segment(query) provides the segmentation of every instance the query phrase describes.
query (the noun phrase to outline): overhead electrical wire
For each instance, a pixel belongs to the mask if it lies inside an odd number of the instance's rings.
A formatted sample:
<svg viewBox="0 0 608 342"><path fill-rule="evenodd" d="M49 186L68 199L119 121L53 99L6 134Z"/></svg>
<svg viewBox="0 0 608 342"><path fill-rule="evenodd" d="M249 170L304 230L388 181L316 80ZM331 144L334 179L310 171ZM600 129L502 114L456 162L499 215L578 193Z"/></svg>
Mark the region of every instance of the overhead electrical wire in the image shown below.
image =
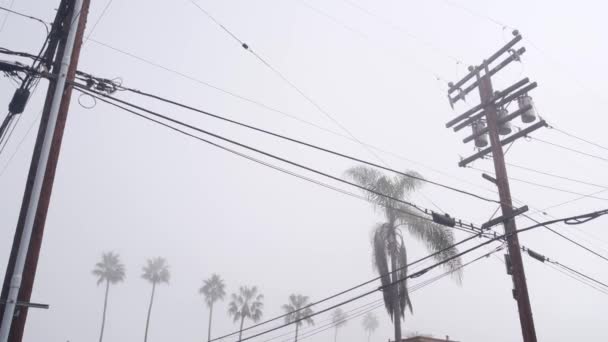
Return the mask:
<svg viewBox="0 0 608 342"><path fill-rule="evenodd" d="M12 4L11 2L10 8L5 8L7 7L0 6L0 10L6 11L7 13L0 28L1 32L4 27L5 23L9 13L29 19L36 21L40 23L44 26L47 35L50 33L48 23L38 18L21 13L17 11L12 10Z"/></svg>
<svg viewBox="0 0 608 342"><path fill-rule="evenodd" d="M114 0L108 0L102 11L100 15L92 26L84 40L83 45L87 43L90 38L93 34L95 30L98 25L102 20L106 14L113 1Z"/></svg>
<svg viewBox="0 0 608 342"><path fill-rule="evenodd" d="M357 9L365 13L369 16L374 18L378 21L383 23L389 27L394 30L405 34L412 39L416 41L420 44L437 53L444 56L453 61L457 64L463 65L465 63L461 59L450 54L446 52L442 49L438 47L434 44L417 36L402 26L395 23L386 17L380 15L359 4L352 0L343 0L344 2Z"/></svg>
<svg viewBox="0 0 608 342"><path fill-rule="evenodd" d="M608 186L603 185L586 181L563 176L548 172L541 171L536 169L515 164L511 163L506 163L506 165L520 169L535 173L544 175L555 178L566 180L577 183L596 187L608 190Z"/></svg>
<svg viewBox="0 0 608 342"><path fill-rule="evenodd" d="M137 116L156 123L188 136L207 143L224 150L240 156L255 162L272 168L276 170L316 184L323 187L339 192L346 195L366 201L371 203L369 199L365 197L311 178L296 173L249 156L239 152L214 143L210 141L184 131L160 121L151 118L109 101L101 97L91 94L87 94L103 102L107 103ZM457 220L452 228L464 231L470 234L476 234L481 232L481 229L475 227L474 225L461 220ZM430 217L421 216L402 209L385 205L381 205L382 207L386 207L423 220L434 222ZM82 91L82 89L76 88L77 90Z"/></svg>
<svg viewBox="0 0 608 342"><path fill-rule="evenodd" d="M194 77L162 65L150 60L110 45L92 38L88 40L101 46L144 63L183 78L208 87L233 97L255 105L263 109L280 114L286 117L333 135L355 142L351 137L341 133L316 124L289 113L244 96L211 84ZM364 144L375 150L405 161L419 165L434 172L489 192L495 193L495 191L490 190L477 184L455 176L433 167L427 165L418 161L413 160L402 155L365 142Z"/></svg>
<svg viewBox="0 0 608 342"><path fill-rule="evenodd" d="M608 201L608 198L593 196L595 195L589 195L565 189L555 187L526 180L510 176L509 179L510 180L539 187L565 193L577 195L604 201ZM471 166L467 166L470 168L477 171L489 174L494 175L494 173L490 171Z"/></svg>
<svg viewBox="0 0 608 342"><path fill-rule="evenodd" d="M581 224L608 213L608 211L605 210L563 219L558 219L535 225L522 229L512 233L506 234L489 239L485 242L453 256L433 265L409 275L408 278L415 278L427 272L432 269L448 262L463 255L497 240L504 239L512 234L516 234L536 228L542 225L547 225L563 221L569 224ZM309 307L334 298L348 292L370 283L367 282L314 303L304 308ZM352 298L337 305L325 309L314 314L315 315L319 314L363 297L377 291L375 290L365 294ZM240 340L242 341L256 337L284 327L290 324L284 324L284 325L270 329L266 331L252 335ZM248 330L281 318L283 318L287 315L282 315L276 317L243 329L243 331ZM429 258L442 251L439 251L424 258L416 261L408 266ZM457 244L463 243L481 235L474 235L466 239L461 241ZM231 336L236 333L222 336L212 340L213 341ZM100 100L105 100L108 104L110 102L100 97ZM448 248L455 248L456 244ZM84 89L77 88L82 91ZM135 112L127 109L130 112ZM402 281L401 279L396 281Z"/></svg>
<svg viewBox="0 0 608 342"><path fill-rule="evenodd" d="M435 268L489 244L501 240L507 239L511 236L537 228L543 225L547 225L562 221L568 224L580 224L585 223L600 216L608 214L608 210L604 210L586 214L544 222L508 233L503 234L494 238L488 239L483 242L436 263L423 269L396 280L385 285L380 286L377 290L381 290L387 288L407 279L416 278ZM346 300L295 321L274 327L262 332L254 334L238 340L239 342L248 340L285 327L289 325L315 316L369 295L375 292L376 290L372 290ZM231 334L217 339L233 335ZM210 342L215 340L213 338Z"/></svg>
<svg viewBox="0 0 608 342"><path fill-rule="evenodd" d="M275 137L295 143L324 152L347 159L378 168L398 174L402 176L430 184L465 195L481 200L493 203L500 203L499 201L487 198L465 190L460 189L440 183L421 177L404 172L399 171L392 168L364 160L356 157L314 144L293 138L232 119L191 106L163 97L132 88L121 86L121 89L140 95L151 98L192 111L217 119ZM97 94L111 99L117 101L117 98L101 93Z"/></svg>
<svg viewBox="0 0 608 342"><path fill-rule="evenodd" d="M597 159L608 163L608 159L603 157L588 153L569 147L555 143L551 142L531 136L530 139L549 145L566 150L572 152L585 156Z"/></svg>
<svg viewBox="0 0 608 342"><path fill-rule="evenodd" d="M1 33L4 29L10 13L14 12L12 9L15 0L9 0L11 1L8 8L5 9L7 12L3 19L2 24L0 24L0 31Z"/></svg>
<svg viewBox="0 0 608 342"><path fill-rule="evenodd" d="M356 137L353 133L334 117L334 115L329 112L316 101L302 90L281 72L247 44L224 26L207 11L205 10L193 0L189 1L194 5L203 13L219 26L235 40L247 51L260 61L264 65L300 95L321 113L333 122L337 126L366 150L373 156L381 162L386 164L382 158L365 144Z"/></svg>
<svg viewBox="0 0 608 342"><path fill-rule="evenodd" d="M181 121L131 103L112 97L108 95L102 94L103 97L110 98L115 101L171 122L188 128L212 137L249 150L288 164L339 182L391 200L396 202L413 208L423 213L428 214L432 212L417 205L407 201L387 195L373 189L351 182L339 177L331 175L327 173L277 155L263 151L259 149L237 141L186 123ZM93 93L89 92L86 87L75 83L71 83L83 92L92 96Z"/></svg>
<svg viewBox="0 0 608 342"><path fill-rule="evenodd" d="M476 262L484 259L503 249L503 245L495 249L461 265L454 270L450 271L446 271L429 279L413 285L408 288L408 293L414 293L442 279L456 271L464 269L466 267L471 265ZM297 340L302 340L332 328L337 324L333 323L319 327L317 327L308 331L304 331L300 338ZM380 308L384 306L383 299L380 299L371 303L380 302L379 305L374 306L354 315L348 315L345 321L348 321L361 316L367 313ZM266 339L260 342L269 342L277 338ZM288 342L285 340L281 342Z"/></svg>
<svg viewBox="0 0 608 342"><path fill-rule="evenodd" d="M305 7L318 14L324 17L333 23L362 38L369 42L376 43L372 37L357 29L348 25L326 12L312 5L308 2L304 0L294 0L301 3ZM438 73L427 66L421 63L417 60L408 55L397 53L400 55L396 57L400 59L404 57L407 58L420 69L432 75L436 81L440 81L447 85L449 83L446 78L442 76ZM382 47L386 49L386 47L382 43Z"/></svg>
<svg viewBox="0 0 608 342"><path fill-rule="evenodd" d="M540 224L546 229L556 235L592 254L604 260L604 261L608 261L608 258L588 247L583 245L580 243L560 233L537 220L531 217L530 215L522 214L523 216L532 221L538 224Z"/></svg>
<svg viewBox="0 0 608 342"><path fill-rule="evenodd" d="M582 138L571 133L569 133L561 129L557 128L553 126L550 126L549 128L563 134L567 136L581 141L594 146L600 148L604 150L608 150L608 147L603 146L597 143L596 143L584 138Z"/></svg>
<svg viewBox="0 0 608 342"><path fill-rule="evenodd" d="M571 276L574 279L592 287L599 290L605 294L608 294L608 284L586 274L562 263L558 261L536 252L528 248L522 246L522 250L527 253L530 257L547 265L556 266L570 273L565 275Z"/></svg>

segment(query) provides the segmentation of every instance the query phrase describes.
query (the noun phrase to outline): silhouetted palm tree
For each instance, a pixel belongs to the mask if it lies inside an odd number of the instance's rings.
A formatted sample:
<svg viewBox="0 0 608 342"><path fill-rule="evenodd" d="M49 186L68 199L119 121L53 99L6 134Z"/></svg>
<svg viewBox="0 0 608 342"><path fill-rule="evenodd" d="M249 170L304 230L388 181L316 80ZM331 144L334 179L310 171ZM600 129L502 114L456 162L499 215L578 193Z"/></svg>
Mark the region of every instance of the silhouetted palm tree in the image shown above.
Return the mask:
<svg viewBox="0 0 608 342"><path fill-rule="evenodd" d="M362 324L365 330L368 334L368 342L370 341L372 333L378 328L379 324L378 320L375 314L371 312L366 313L363 318Z"/></svg>
<svg viewBox="0 0 608 342"><path fill-rule="evenodd" d="M208 336L208 341L212 340L211 339L211 332L212 320L213 306L215 302L219 300L223 300L225 296L225 285L223 280L216 274L212 274L211 278L204 280L204 284L199 290L199 292L204 295L206 304L209 308Z"/></svg>
<svg viewBox="0 0 608 342"><path fill-rule="evenodd" d="M239 341L241 340L244 321L248 318L257 323L262 317L263 301L263 295L258 293L258 290L256 286L251 287L241 286L239 289L239 294L233 293L231 296L231 301L229 304L229 308L228 313L233 317L234 323L240 320L239 337Z"/></svg>
<svg viewBox="0 0 608 342"><path fill-rule="evenodd" d="M437 252L454 244L453 232L443 226L422 218L419 212L414 212L413 208L393 199L403 200L412 192L421 186L422 181L401 175L388 177L375 169L363 166L358 166L347 170L346 174L356 182L362 186L393 198L382 196L366 191L365 194L368 200L373 203L376 209L381 210L386 220L374 228L372 236L373 254L373 265L381 277L381 285L396 284L383 291L385 307L394 323L395 333L395 341L401 341L401 321L406 307L413 311L405 279L407 275L407 256L401 226L412 236L422 241L431 252ZM441 260L455 255L458 250L451 248L435 256L436 259ZM457 258L445 264L448 269L455 270L461 265L461 260ZM413 176L421 178L419 174L412 172L407 172ZM460 279L461 274L457 271L456 276ZM389 266L392 273L392 281L389 270Z"/></svg>
<svg viewBox="0 0 608 342"><path fill-rule="evenodd" d="M289 297L289 303L282 306L283 309L286 313L285 319L286 323L294 323L296 327L295 333L295 337L294 342L297 342L298 336L299 327L303 325L305 322L309 325L314 325L313 319L309 316L313 314L312 308L308 307L309 303L309 299L307 296L291 294Z"/></svg>
<svg viewBox="0 0 608 342"><path fill-rule="evenodd" d="M110 284L115 284L125 280L125 267L121 262L118 254L112 252L102 253L102 260L96 264L94 270L91 272L98 278L97 285L99 285L105 282L105 293L103 310L101 328L99 340L101 342L103 339L105 325L108 296Z"/></svg>
<svg viewBox="0 0 608 342"><path fill-rule="evenodd" d="M147 260L147 264L143 267L143 271L142 278L149 281L152 285L152 290L149 305L147 316L144 340L146 342L147 340L150 319L153 302L155 293L155 289L157 284L168 283L170 278L169 267L166 260L161 257L155 257L157 258Z"/></svg>
<svg viewBox="0 0 608 342"><path fill-rule="evenodd" d="M333 311L332 316L332 322L334 326L335 329L334 342L338 341L337 340L338 330L345 325L346 325L348 317L346 313L340 308L337 308Z"/></svg>

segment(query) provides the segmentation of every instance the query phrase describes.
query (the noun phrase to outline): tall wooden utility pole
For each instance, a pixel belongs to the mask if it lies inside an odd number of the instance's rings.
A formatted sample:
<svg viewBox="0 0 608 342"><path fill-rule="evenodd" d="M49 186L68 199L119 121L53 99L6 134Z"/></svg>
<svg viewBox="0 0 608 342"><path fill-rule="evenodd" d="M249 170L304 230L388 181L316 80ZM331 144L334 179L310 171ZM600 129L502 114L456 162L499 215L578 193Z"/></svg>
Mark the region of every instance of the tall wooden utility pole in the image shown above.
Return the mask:
<svg viewBox="0 0 608 342"><path fill-rule="evenodd" d="M21 342L27 314L27 305L30 301L53 183L71 96L72 88L69 84L75 76L87 18L90 0L62 0L59 7L57 18L53 26L55 36L51 36L51 45L59 45L53 68L53 75L49 87L39 130L33 154L10 258L1 299L7 301L3 308L0 329L0 342ZM17 301L26 303L16 312ZM51 59L55 53L51 51L46 57Z"/></svg>
<svg viewBox="0 0 608 342"><path fill-rule="evenodd" d="M511 275L514 285L513 296L517 302L522 333L524 342L537 342L536 335L521 253L521 249L516 231L515 216L527 211L527 207L517 209L513 207L504 156L503 146L525 136L546 124L543 119L513 134L510 121L520 116L524 124L534 122L536 118L531 100L527 93L536 87L536 83L532 83L526 78L498 92L494 92L491 77L512 62L517 61L524 52L525 47L518 50L512 49L523 37L515 30L513 39L479 66L469 68L470 73L455 84L450 83L448 97L451 105L463 98L475 88L479 89L481 103L446 124L448 128L454 126L455 132L471 124L474 133L463 140L465 142L474 141L476 146L482 150L460 161L459 166L464 167L469 163L492 152L496 178L486 177L492 180L498 188L502 216L483 225L486 227L503 222L508 246L507 265L507 273ZM519 108L510 114L505 107L512 101L517 101ZM504 54L509 55L494 67L490 68L491 64ZM483 149L487 144L487 135L489 135L490 147ZM510 135L501 141L499 135ZM472 79L472 84L467 85Z"/></svg>

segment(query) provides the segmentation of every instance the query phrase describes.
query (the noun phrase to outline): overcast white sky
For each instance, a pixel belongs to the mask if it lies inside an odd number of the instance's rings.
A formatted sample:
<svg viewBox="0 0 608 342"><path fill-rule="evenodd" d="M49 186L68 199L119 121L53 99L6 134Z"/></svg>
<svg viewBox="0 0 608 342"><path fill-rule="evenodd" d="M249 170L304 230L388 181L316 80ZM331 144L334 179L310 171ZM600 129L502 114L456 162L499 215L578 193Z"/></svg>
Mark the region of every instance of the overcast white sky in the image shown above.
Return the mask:
<svg viewBox="0 0 608 342"><path fill-rule="evenodd" d="M171 266L171 283L158 289L151 324L150 341L199 341L206 338L208 312L196 290L213 271L225 278L230 294L241 285L257 285L265 295L264 317L275 316L292 292L318 299L372 277L369 229L381 219L367 203L280 173L138 119L100 103L90 110L82 108L75 93L67 123L32 301L51 304L51 310L30 310L25 341L92 341L98 337L104 291L90 273L103 251L119 252L127 268L127 281L111 288L106 334L106 341L142 340L150 286L139 276L146 257L165 256ZM372 17L343 0L197 0L204 7L361 140L395 154L379 153L394 168L416 170L431 179L495 198L491 184L481 178L479 171L457 167L458 157L473 154L473 146L460 143L466 133L454 134L444 123L476 102L475 98L451 111L446 99L446 82L463 77L467 65L478 63L510 39L510 31L484 17L489 16L521 31L527 51L521 64L513 64L495 79L498 90L526 76L540 83L532 95L541 114L554 126L605 145L605 85L608 44L604 36L606 5L598 1L511 1L453 0L352 1L384 18ZM341 129L240 46L188 1L114 0L91 38L190 76L190 80L117 52L90 40L83 49L79 69L105 78L121 77L126 86L147 90L259 126L372 160L372 156L360 145L218 91L192 80L196 79L233 92L337 132ZM468 342L521 340L516 305L510 294L512 285L499 254L466 268L462 286L446 278L413 294L414 314L406 316L405 329ZM527 256L523 256L539 341L608 340L608 297ZM37 126L25 134L39 115L47 83L40 83L0 160L0 274L4 276ZM354 164L121 92L122 97L168 113L183 120L338 175ZM509 163L605 185L606 162L563 151L539 142L520 139L506 155ZM544 229L521 235L521 244L606 282L608 264ZM491 216L496 206L429 185L411 199L429 208L431 200L449 214L481 224ZM36 53L45 36L41 24L11 15L0 33L0 47ZM580 197L512 180L513 197L537 210ZM607 218L576 227L557 226L556 230L608 256ZM510 177L589 194L602 188L560 180L509 167ZM51 21L58 1L14 0L13 9ZM607 151L576 141L547 128L533 136L604 157ZM605 200L588 198L547 211L557 217L606 208ZM340 332L338 341L366 342L360 318L354 318ZM213 335L230 332L238 327L225 315L227 303L217 305ZM376 310L382 324L372 340L387 341L393 331L386 311ZM6 78L0 79L0 105L8 105L15 86ZM428 253L416 240L407 239L410 261ZM97 21L107 1L93 0L89 22ZM312 342L333 340L332 329L308 338ZM379 298L379 294L344 307L347 311ZM476 161L475 168L492 169L489 161ZM463 258L464 263L490 250L486 249ZM517 219L519 228L532 224L525 219ZM330 316L319 315L318 327ZM422 281L441 271L435 271L418 279ZM264 341L284 331L254 340ZM476 15L452 4L472 9ZM468 235L457 231L457 240ZM457 64L449 55L466 63Z"/></svg>

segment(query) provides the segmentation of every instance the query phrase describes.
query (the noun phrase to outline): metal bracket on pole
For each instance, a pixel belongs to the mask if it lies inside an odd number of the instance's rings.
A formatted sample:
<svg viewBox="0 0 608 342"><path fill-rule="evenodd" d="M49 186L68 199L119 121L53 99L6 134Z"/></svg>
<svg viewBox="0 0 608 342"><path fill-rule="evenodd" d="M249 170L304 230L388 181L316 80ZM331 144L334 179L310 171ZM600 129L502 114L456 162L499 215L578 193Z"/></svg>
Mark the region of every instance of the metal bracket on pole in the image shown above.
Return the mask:
<svg viewBox="0 0 608 342"><path fill-rule="evenodd" d="M18 307L24 307L42 309L49 309L50 306L47 304L34 303L30 302L17 301L15 304ZM5 300L0 300L0 304L5 304L8 302Z"/></svg>
<svg viewBox="0 0 608 342"><path fill-rule="evenodd" d="M529 209L527 205L523 206L523 207L515 209L511 214L495 218L483 224L482 224L481 228L483 229L487 229L491 227L501 223L507 220L511 219L528 211Z"/></svg>

